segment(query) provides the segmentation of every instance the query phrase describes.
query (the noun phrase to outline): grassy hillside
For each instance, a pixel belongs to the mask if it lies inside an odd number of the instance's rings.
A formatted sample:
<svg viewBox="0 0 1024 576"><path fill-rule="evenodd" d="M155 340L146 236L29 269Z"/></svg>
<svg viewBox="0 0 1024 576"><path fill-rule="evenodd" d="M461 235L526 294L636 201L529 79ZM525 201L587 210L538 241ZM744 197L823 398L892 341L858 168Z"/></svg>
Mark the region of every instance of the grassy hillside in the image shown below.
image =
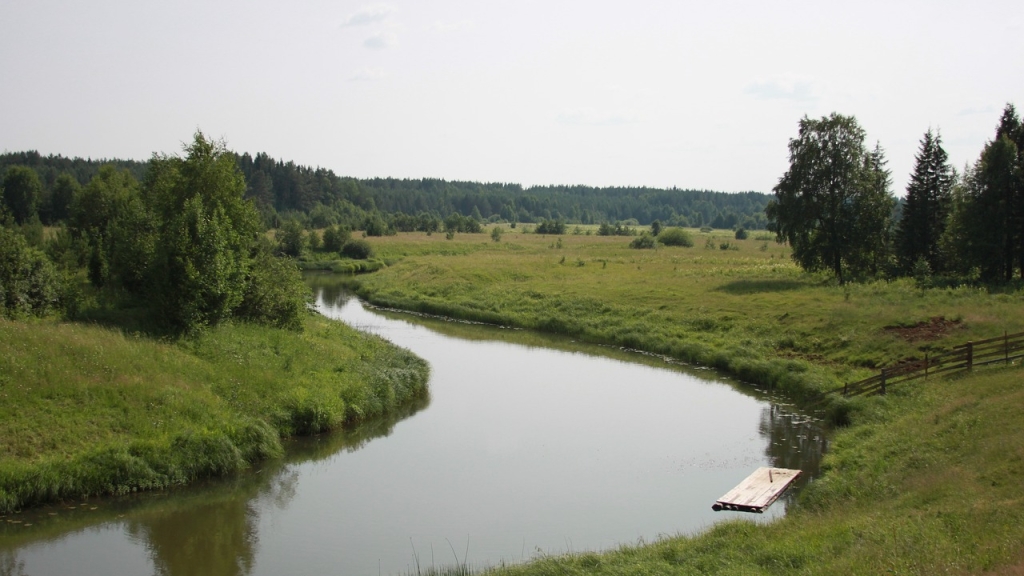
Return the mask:
<svg viewBox="0 0 1024 576"><path fill-rule="evenodd" d="M507 231L499 244L482 235L457 235L453 240L414 234L373 240L375 250L394 265L352 282L373 302L408 309L559 332L658 352L723 368L753 383L787 386L795 393L828 389L873 373L873 368L973 340L1024 330L1024 292L1011 290L991 292L981 288L919 289L913 280L839 286L821 276L804 274L790 262L786 248L762 237L736 241L727 233L702 234L694 230L695 247L632 250L628 238L575 235L544 237ZM604 553L577 553L499 570L509 574L962 574L986 572L1014 574L1024 572L1024 506L1020 480L1024 473L1024 377L1018 364L894 386L888 396L860 399L846 406L850 425L836 430L824 475L802 494L800 505L783 520L764 526L743 522L724 522L695 537L675 537Z"/></svg>
<svg viewBox="0 0 1024 576"><path fill-rule="evenodd" d="M738 241L727 230L704 235L693 229L694 247L660 247L655 250L629 249L629 238L586 235L545 236L509 231L496 243L486 235L458 235L452 240L420 234L371 239L375 251L393 266L354 280L361 295L378 304L469 319L570 334L584 339L642 349L726 370L750 382L787 389L793 397L828 389L871 374L871 369L971 340L1024 330L1024 295L1020 291L995 294L976 287L920 290L912 279L840 286L822 276L804 273L789 260L788 249L761 235Z"/></svg>
<svg viewBox="0 0 1024 576"><path fill-rule="evenodd" d="M319 432L392 412L426 393L427 367L420 359L379 339L311 314L302 333L248 325L223 325L194 340L163 342L93 325L40 321L16 322L0 320L0 512L43 501L89 494L119 493L186 483L201 477L228 473L282 452L280 438L285 435Z"/></svg>

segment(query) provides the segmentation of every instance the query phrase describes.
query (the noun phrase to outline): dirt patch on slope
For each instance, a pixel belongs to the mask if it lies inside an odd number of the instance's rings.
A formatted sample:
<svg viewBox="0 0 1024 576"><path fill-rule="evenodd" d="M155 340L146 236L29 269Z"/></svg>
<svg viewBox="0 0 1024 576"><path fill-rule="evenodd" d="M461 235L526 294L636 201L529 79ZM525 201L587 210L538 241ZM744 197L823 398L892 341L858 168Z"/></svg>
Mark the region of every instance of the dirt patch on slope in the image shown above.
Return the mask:
<svg viewBox="0 0 1024 576"><path fill-rule="evenodd" d="M883 329L888 333L894 334L909 342L928 341L940 339L956 328L962 327L962 320L948 320L941 316L931 318L929 321L920 322L912 326L888 326Z"/></svg>

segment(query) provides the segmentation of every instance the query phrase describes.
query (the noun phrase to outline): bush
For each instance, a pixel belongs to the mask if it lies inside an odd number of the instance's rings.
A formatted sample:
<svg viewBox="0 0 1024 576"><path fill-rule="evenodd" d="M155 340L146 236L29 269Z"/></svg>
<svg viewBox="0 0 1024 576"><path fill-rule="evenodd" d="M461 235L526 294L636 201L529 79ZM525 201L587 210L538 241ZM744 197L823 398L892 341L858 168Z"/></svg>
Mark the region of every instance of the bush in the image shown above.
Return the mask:
<svg viewBox="0 0 1024 576"><path fill-rule="evenodd" d="M649 234L645 232L643 234L631 241L630 248L637 249L651 249L655 248L655 239Z"/></svg>
<svg viewBox="0 0 1024 576"><path fill-rule="evenodd" d="M681 228L669 228L662 231L658 237L658 241L667 246L676 246L691 247L694 245L694 241L689 233Z"/></svg>
<svg viewBox="0 0 1024 576"><path fill-rule="evenodd" d="M306 246L306 242L302 225L297 220L291 219L285 222L280 229L276 230L275 237L279 244L279 251L281 254L297 258L301 255Z"/></svg>
<svg viewBox="0 0 1024 576"><path fill-rule="evenodd" d="M15 317L25 314L44 315L59 305L64 287L55 268L42 251L29 247L23 237L13 230L0 227L0 317Z"/></svg>
<svg viewBox="0 0 1024 576"><path fill-rule="evenodd" d="M748 233L743 227L737 229L734 236L736 240L744 240L748 238Z"/></svg>
<svg viewBox="0 0 1024 576"><path fill-rule="evenodd" d="M353 259L362 260L372 257L373 251L369 243L364 240L358 239L349 239L342 247L340 252L342 256Z"/></svg>
<svg viewBox="0 0 1024 576"><path fill-rule="evenodd" d="M372 216L368 216L364 222L363 228L367 236L377 236L392 235L391 230L388 225L379 214L373 214Z"/></svg>
<svg viewBox="0 0 1024 576"><path fill-rule="evenodd" d="M536 226L536 234L547 234L560 235L565 234L566 226L564 222L560 220L543 220Z"/></svg>
<svg viewBox="0 0 1024 576"><path fill-rule="evenodd" d="M637 234L637 230L626 225L620 222L614 225L614 226L608 223L602 223L599 228L597 234L600 236L633 236Z"/></svg>
<svg viewBox="0 0 1024 576"><path fill-rule="evenodd" d="M322 244L322 249L326 252L332 252L336 253L340 251L344 245L350 238L350 232L346 227L338 226L332 226L325 229L323 233Z"/></svg>
<svg viewBox="0 0 1024 576"><path fill-rule="evenodd" d="M280 259L273 256L268 248L259 252L253 259L247 273L246 288L242 301L235 311L235 316L251 322L294 330L302 330L302 319L306 309L309 293L297 268L293 261Z"/></svg>
<svg viewBox="0 0 1024 576"><path fill-rule="evenodd" d="M479 222L471 217L461 215L454 212L446 218L444 222L444 228L447 234L454 236L454 233L482 233L482 228Z"/></svg>

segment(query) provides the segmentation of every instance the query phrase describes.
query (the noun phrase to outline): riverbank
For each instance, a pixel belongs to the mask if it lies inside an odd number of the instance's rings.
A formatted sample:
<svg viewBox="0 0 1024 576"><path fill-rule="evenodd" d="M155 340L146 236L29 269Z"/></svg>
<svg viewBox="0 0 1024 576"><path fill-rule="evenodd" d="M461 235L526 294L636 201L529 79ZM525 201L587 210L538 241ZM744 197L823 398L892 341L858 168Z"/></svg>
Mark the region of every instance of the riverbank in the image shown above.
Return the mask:
<svg viewBox="0 0 1024 576"><path fill-rule="evenodd" d="M44 320L0 322L0 514L35 504L86 495L117 494L186 484L201 478L230 474L282 453L281 437L357 426L363 421L393 413L427 395L428 366L411 353L327 319L309 313L302 333L245 324L221 325L192 340L168 342L95 325Z"/></svg>
<svg viewBox="0 0 1024 576"><path fill-rule="evenodd" d="M565 333L584 339L632 347L718 367L748 381L806 394L826 390L873 373L875 368L957 344L1024 329L1024 294L1018 291L992 293L980 288L920 289L913 280L840 286L800 271L789 261L787 249L763 238L738 241L728 237L696 234L697 247L629 250L628 239L576 235L549 237L507 232L499 244L477 235L458 235L450 241L414 234L374 240L374 250L395 264L379 272L350 281L363 297L376 304L467 319ZM609 552L546 557L496 572L512 574L735 573L751 574L1020 573L1024 552L1024 502L1019 497L1019 479L1024 472L1024 396L1020 364L894 386L887 397L857 399L844 413L851 425L836 431L823 478L809 486L784 520L764 526L729 521L694 536L674 537Z"/></svg>
<svg viewBox="0 0 1024 576"><path fill-rule="evenodd" d="M874 369L960 343L1024 329L1024 296L1019 292L992 294L978 287L920 290L913 280L839 286L822 276L806 274L791 262L788 248L772 241L764 232L738 241L726 230L709 234L693 231L695 247L661 247L656 250L629 249L629 238L586 235L544 236L507 230L499 243L484 235L459 234L452 240L418 233L372 239L374 251L393 265L378 272L353 278L350 285L361 297L377 305L490 323L568 334L584 340L634 348L725 371L745 381L782 391L793 398L811 397L878 372ZM833 401L829 418L843 424L856 403Z"/></svg>
<svg viewBox="0 0 1024 576"><path fill-rule="evenodd" d="M973 375L931 380L928 386L907 386L873 402L853 427L837 433L826 461L827 472L822 479L808 486L784 519L765 525L736 521L717 524L694 536L665 538L602 553L577 553L537 558L523 565L494 570L494 574L512 575L575 574L977 574L1014 575L1024 570L1024 504L1020 497L1020 479L1024 471L1024 432L1020 425L1024 403L1021 368L986 370Z"/></svg>

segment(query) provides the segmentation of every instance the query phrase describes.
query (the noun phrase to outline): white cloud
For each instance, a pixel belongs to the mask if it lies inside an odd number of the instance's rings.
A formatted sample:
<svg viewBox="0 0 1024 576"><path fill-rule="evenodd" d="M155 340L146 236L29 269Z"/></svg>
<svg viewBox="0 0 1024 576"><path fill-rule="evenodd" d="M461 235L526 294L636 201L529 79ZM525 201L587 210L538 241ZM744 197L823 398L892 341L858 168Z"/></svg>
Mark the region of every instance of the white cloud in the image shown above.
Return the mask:
<svg viewBox="0 0 1024 576"><path fill-rule="evenodd" d="M343 27L357 26L381 22L387 19L391 14L395 12L395 8L386 4L371 4L362 7L358 10L346 18L342 23Z"/></svg>
<svg viewBox="0 0 1024 576"><path fill-rule="evenodd" d="M784 78L777 78L751 83L745 88L744 93L762 100L787 100L803 102L817 100L813 85L808 81L800 79Z"/></svg>
<svg viewBox="0 0 1024 576"><path fill-rule="evenodd" d="M398 44L398 37L394 32L384 31L373 35L364 40L363 45L368 48L378 50L386 49L396 47Z"/></svg>
<svg viewBox="0 0 1024 576"><path fill-rule="evenodd" d="M557 121L564 124L577 125L606 126L628 124L638 122L638 116L633 110L618 110L600 109L589 107L565 109L557 115Z"/></svg>
<svg viewBox="0 0 1024 576"><path fill-rule="evenodd" d="M447 22L441 21L436 21L428 27L431 31L443 34L447 34L457 32L469 31L475 29L476 25L474 21L465 19L463 20Z"/></svg>
<svg viewBox="0 0 1024 576"><path fill-rule="evenodd" d="M358 70L351 76L347 80L350 82L355 82L376 81L384 79L387 76L383 69L375 68L363 68Z"/></svg>
<svg viewBox="0 0 1024 576"><path fill-rule="evenodd" d="M1000 111L1000 108L990 105L983 105L981 106L970 106L962 109L956 114L959 116L966 116L981 115L997 117Z"/></svg>

